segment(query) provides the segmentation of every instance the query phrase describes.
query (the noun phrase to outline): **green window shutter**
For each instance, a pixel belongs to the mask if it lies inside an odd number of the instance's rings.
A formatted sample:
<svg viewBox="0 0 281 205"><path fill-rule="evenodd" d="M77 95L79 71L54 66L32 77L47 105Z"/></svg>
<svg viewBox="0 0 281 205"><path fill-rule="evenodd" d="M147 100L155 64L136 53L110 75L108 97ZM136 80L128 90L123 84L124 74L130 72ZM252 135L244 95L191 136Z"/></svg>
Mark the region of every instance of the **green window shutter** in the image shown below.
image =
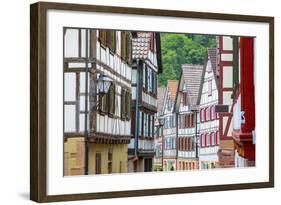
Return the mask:
<svg viewBox="0 0 281 205"><path fill-rule="evenodd" d="M122 89L121 94L121 119L125 119L125 91L126 90Z"/></svg>
<svg viewBox="0 0 281 205"><path fill-rule="evenodd" d="M125 60L126 58L126 33L122 31L121 34L121 56L122 60Z"/></svg>
<svg viewBox="0 0 281 205"><path fill-rule="evenodd" d="M104 46L106 46L106 31L102 30L100 30L99 33L99 39L100 43Z"/></svg>
<svg viewBox="0 0 281 205"><path fill-rule="evenodd" d="M99 109L100 113L104 114L107 113L108 113L108 99L107 95L102 95L104 96L99 96Z"/></svg>
<svg viewBox="0 0 281 205"><path fill-rule="evenodd" d="M114 115L115 113L115 86L113 83L110 87L109 94L108 94L109 114Z"/></svg>
<svg viewBox="0 0 281 205"><path fill-rule="evenodd" d="M132 53L132 44L131 39L129 33L127 33L126 38L126 60L129 65L131 65L132 58L131 55L132 57L131 51Z"/></svg>
<svg viewBox="0 0 281 205"><path fill-rule="evenodd" d="M130 120L131 116L131 105L130 107L131 101L131 93L130 92L126 92L126 114L127 120Z"/></svg>
<svg viewBox="0 0 281 205"><path fill-rule="evenodd" d="M106 43L109 48L112 52L115 52L116 47L115 43L116 45L116 40L115 31L107 31L106 34Z"/></svg>

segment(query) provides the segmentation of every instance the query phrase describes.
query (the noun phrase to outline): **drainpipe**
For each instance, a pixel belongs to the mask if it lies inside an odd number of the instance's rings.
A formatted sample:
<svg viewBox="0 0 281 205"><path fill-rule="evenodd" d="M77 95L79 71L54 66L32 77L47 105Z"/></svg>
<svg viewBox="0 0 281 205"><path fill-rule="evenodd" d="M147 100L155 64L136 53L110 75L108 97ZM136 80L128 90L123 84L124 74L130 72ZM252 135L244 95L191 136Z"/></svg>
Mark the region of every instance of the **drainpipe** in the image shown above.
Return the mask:
<svg viewBox="0 0 281 205"><path fill-rule="evenodd" d="M88 32L89 30L87 28L86 33L86 52L85 50L86 56L85 81L85 124L84 128L85 136L85 171L84 169L85 175L88 175L88 157L89 159L88 143L89 139L88 132L88 75L89 71L88 64Z"/></svg>
<svg viewBox="0 0 281 205"><path fill-rule="evenodd" d="M137 82L135 83L137 84L136 87L136 103L135 107L136 111L136 116L135 116L136 118L135 123L136 121L135 132L135 140L134 147L135 145L134 154L136 157L138 154L138 142L139 134L138 136L139 124L139 94L141 94L139 90L139 84L140 78L139 71L140 73L139 64L139 60L137 60L136 64L137 68L136 66L137 73L136 71L137 74L136 79Z"/></svg>
<svg viewBox="0 0 281 205"><path fill-rule="evenodd" d="M198 130L197 117L197 113L198 113L195 109L194 114L195 112L195 147L196 145L195 150L195 155L198 162L199 164L199 160L198 145L198 141L199 143L198 136Z"/></svg>
<svg viewBox="0 0 281 205"><path fill-rule="evenodd" d="M176 112L176 170L178 170L178 112Z"/></svg>

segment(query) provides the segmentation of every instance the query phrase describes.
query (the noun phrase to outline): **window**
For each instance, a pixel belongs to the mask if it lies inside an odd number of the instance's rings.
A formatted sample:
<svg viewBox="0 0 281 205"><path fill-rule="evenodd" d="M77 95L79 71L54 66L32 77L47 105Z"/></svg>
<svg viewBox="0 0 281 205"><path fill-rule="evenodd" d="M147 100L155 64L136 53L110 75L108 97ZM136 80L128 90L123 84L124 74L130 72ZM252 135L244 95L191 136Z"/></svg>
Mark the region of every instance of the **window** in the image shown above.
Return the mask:
<svg viewBox="0 0 281 205"><path fill-rule="evenodd" d="M216 133L214 131L212 134L212 145L216 145Z"/></svg>
<svg viewBox="0 0 281 205"><path fill-rule="evenodd" d="M151 91L151 70L148 66L147 68L147 77L148 89L148 93L152 92Z"/></svg>
<svg viewBox="0 0 281 205"><path fill-rule="evenodd" d="M214 114L216 114L215 111L215 107L213 104L211 107L211 120L214 120L216 115Z"/></svg>
<svg viewBox="0 0 281 205"><path fill-rule="evenodd" d="M99 37L98 38L102 46L106 46L106 31L104 30L99 30Z"/></svg>
<svg viewBox="0 0 281 205"><path fill-rule="evenodd" d="M187 92L183 92L183 106L184 106L188 105Z"/></svg>
<svg viewBox="0 0 281 205"><path fill-rule="evenodd" d="M218 145L219 145L219 131L216 131L216 140L215 144Z"/></svg>
<svg viewBox="0 0 281 205"><path fill-rule="evenodd" d="M205 147L206 145L206 135L207 134L203 133L201 135L201 147Z"/></svg>
<svg viewBox="0 0 281 205"><path fill-rule="evenodd" d="M109 113L108 112L108 107L109 109L108 103L108 99L107 95L99 95L99 110L101 114Z"/></svg>
<svg viewBox="0 0 281 205"><path fill-rule="evenodd" d="M211 96L212 94L212 80L209 80L208 83L208 96Z"/></svg>
<svg viewBox="0 0 281 205"><path fill-rule="evenodd" d="M131 58L132 60L131 51L132 53L131 48L132 47L131 44L132 44L130 34L127 32L122 31L121 34L121 56L122 60L126 61L129 64L131 64Z"/></svg>
<svg viewBox="0 0 281 205"><path fill-rule="evenodd" d="M129 120L130 120L131 116L131 105L130 107L131 101L131 93L127 91L126 94L126 106L125 104L126 108L126 119Z"/></svg>
<svg viewBox="0 0 281 205"><path fill-rule="evenodd" d="M147 122L147 114L145 113L143 113L143 127L144 131L143 136L147 136L147 125L148 127Z"/></svg>
<svg viewBox="0 0 281 205"><path fill-rule="evenodd" d="M143 84L142 82L143 86L143 89L147 88L146 87L146 66L147 65L143 64L143 68L142 72L143 76L142 75Z"/></svg>
<svg viewBox="0 0 281 205"><path fill-rule="evenodd" d="M114 115L115 113L115 84L112 84L110 87L108 95L109 101L108 99L109 103L109 114Z"/></svg>
<svg viewBox="0 0 281 205"><path fill-rule="evenodd" d="M201 109L200 112L200 122L204 122L205 118L204 119L205 116L204 109Z"/></svg>
<svg viewBox="0 0 281 205"><path fill-rule="evenodd" d="M138 132L139 136L142 136L142 112L139 112L139 123Z"/></svg>
<svg viewBox="0 0 281 205"><path fill-rule="evenodd" d="M123 120L127 119L125 120L130 120L131 116L131 109L130 105L131 99L131 94L130 92L125 90L126 89L122 89L121 92L121 119Z"/></svg>
<svg viewBox="0 0 281 205"><path fill-rule="evenodd" d="M190 115L186 115L187 117L187 127L189 128L191 126L190 119Z"/></svg>
<svg viewBox="0 0 281 205"><path fill-rule="evenodd" d="M208 121L208 108L207 106L204 110L204 117L205 121Z"/></svg>
<svg viewBox="0 0 281 205"><path fill-rule="evenodd" d="M194 113L192 113L191 116L191 127L194 127L195 122L193 121L195 120L194 117Z"/></svg>
<svg viewBox="0 0 281 205"><path fill-rule="evenodd" d="M185 138L182 138L182 149L184 152L185 149L185 145L186 147L185 142Z"/></svg>
<svg viewBox="0 0 281 205"><path fill-rule="evenodd" d="M210 146L210 134L208 133L205 134L206 142L206 146Z"/></svg>
<svg viewBox="0 0 281 205"><path fill-rule="evenodd" d="M109 48L112 52L115 52L116 48L116 35L115 31L106 31L106 43Z"/></svg>
<svg viewBox="0 0 281 205"><path fill-rule="evenodd" d="M95 160L95 174L101 174L101 153L96 153Z"/></svg>
<svg viewBox="0 0 281 205"><path fill-rule="evenodd" d="M190 151L191 149L191 140L190 139L192 138L188 137L187 140L187 150Z"/></svg>

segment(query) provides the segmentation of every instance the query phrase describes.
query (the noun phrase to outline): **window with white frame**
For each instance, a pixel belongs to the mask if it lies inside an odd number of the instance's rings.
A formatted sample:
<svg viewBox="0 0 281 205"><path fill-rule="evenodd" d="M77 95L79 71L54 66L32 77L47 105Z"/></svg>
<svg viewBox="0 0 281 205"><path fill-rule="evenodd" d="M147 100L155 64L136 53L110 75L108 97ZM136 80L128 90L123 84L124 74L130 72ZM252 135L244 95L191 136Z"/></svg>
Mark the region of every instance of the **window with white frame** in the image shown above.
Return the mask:
<svg viewBox="0 0 281 205"><path fill-rule="evenodd" d="M138 133L140 137L142 134L142 112L139 112L139 122Z"/></svg>
<svg viewBox="0 0 281 205"><path fill-rule="evenodd" d="M213 132L211 133L212 139L212 145L215 145L216 143L216 136L215 132Z"/></svg>
<svg viewBox="0 0 281 205"><path fill-rule="evenodd" d="M208 133L207 132L205 136L206 138L206 146L210 146L210 134Z"/></svg>

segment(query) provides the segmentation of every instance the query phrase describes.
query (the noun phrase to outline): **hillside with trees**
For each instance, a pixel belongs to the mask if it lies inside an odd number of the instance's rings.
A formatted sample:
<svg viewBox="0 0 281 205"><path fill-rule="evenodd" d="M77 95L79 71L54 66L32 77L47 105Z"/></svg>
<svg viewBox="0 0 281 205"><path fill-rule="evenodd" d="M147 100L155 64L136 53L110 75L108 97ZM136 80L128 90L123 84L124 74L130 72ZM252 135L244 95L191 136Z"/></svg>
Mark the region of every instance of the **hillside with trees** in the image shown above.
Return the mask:
<svg viewBox="0 0 281 205"><path fill-rule="evenodd" d="M161 49L163 68L163 72L159 76L159 86L166 86L167 80L171 79L172 80L179 79L181 64L203 64L207 48L216 47L216 36L203 35L187 34L171 34L161 33Z"/></svg>

